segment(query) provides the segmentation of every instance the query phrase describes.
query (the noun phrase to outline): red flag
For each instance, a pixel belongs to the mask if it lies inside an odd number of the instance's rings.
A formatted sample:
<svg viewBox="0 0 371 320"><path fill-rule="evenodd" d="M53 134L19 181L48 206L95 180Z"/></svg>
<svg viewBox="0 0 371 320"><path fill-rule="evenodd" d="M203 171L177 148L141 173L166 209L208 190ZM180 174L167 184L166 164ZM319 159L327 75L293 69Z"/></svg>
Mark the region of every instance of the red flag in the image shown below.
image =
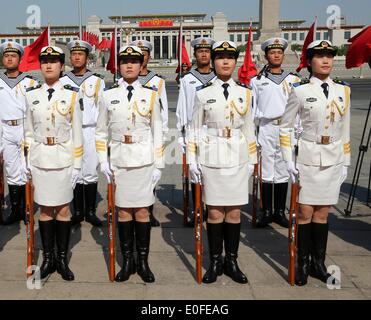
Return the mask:
<svg viewBox="0 0 371 320"><path fill-rule="evenodd" d="M112 74L116 74L117 70L117 53L116 32L116 28L112 34L111 47L110 52L110 56L106 69L110 71L111 71Z"/></svg>
<svg viewBox="0 0 371 320"><path fill-rule="evenodd" d="M182 50L180 50L180 40L182 36L181 32L179 33L178 44L178 66L175 72L179 74L181 66L180 65L180 55L181 53L181 58L182 64L186 63L188 67L188 69L190 69L192 64L191 63L185 46L185 42L183 40L182 43Z"/></svg>
<svg viewBox="0 0 371 320"><path fill-rule="evenodd" d="M307 35L305 39L304 44L302 50L301 56L301 60L300 64L296 70L298 72L302 71L300 70L307 67L306 50L309 44L314 41L315 37L316 27L317 22L317 18L316 16L315 20L311 26Z"/></svg>
<svg viewBox="0 0 371 320"><path fill-rule="evenodd" d="M40 70L39 54L40 54L42 48L49 45L49 27L47 27L36 40L35 42L25 48L25 52L23 56L22 60L20 64L19 69L21 72L25 72L35 70Z"/></svg>
<svg viewBox="0 0 371 320"><path fill-rule="evenodd" d="M251 78L257 74L257 69L252 59L251 54L251 47L252 27L252 23L250 22L249 34L247 43L246 48L245 56L243 65L238 69L238 78L240 82L246 84L247 86L250 82Z"/></svg>
<svg viewBox="0 0 371 320"><path fill-rule="evenodd" d="M101 50L106 50L111 48L111 40L109 40L105 38L99 43L98 48Z"/></svg>
<svg viewBox="0 0 371 320"><path fill-rule="evenodd" d="M371 59L371 26L368 26L360 32L347 41L352 43L351 44L348 50L346 57L346 68L348 69L361 66L364 63L368 63Z"/></svg>

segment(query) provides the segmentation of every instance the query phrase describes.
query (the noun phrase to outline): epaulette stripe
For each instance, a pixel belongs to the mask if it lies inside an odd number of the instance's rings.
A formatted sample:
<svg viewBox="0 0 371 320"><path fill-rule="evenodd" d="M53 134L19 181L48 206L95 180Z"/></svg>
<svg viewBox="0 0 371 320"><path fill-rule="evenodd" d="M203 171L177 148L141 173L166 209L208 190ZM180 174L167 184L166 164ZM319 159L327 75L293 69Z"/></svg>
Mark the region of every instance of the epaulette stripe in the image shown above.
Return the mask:
<svg viewBox="0 0 371 320"><path fill-rule="evenodd" d="M157 88L153 87L151 87L143 85L142 87L148 89L152 90L157 92L159 90Z"/></svg>

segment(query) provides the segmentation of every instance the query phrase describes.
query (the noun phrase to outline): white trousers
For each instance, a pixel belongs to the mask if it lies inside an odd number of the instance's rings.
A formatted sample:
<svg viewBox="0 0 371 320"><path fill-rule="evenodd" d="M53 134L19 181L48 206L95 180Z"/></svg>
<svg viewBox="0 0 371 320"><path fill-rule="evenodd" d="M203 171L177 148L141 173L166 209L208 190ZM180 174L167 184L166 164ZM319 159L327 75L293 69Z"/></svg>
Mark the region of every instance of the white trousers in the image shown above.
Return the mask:
<svg viewBox="0 0 371 320"><path fill-rule="evenodd" d="M264 182L279 183L283 183L288 182L289 178L289 174L287 170L287 166L285 162L280 148L279 135L279 126L273 124L269 122L267 123L264 122L260 124L259 131L258 141L261 147L262 165L262 178Z"/></svg>
<svg viewBox="0 0 371 320"><path fill-rule="evenodd" d="M83 157L82 162L82 178L77 181L77 183L82 184L89 184L98 182L98 177L97 168L99 163L97 154L96 150L95 139L95 126L90 126L86 127L83 127L84 149Z"/></svg>

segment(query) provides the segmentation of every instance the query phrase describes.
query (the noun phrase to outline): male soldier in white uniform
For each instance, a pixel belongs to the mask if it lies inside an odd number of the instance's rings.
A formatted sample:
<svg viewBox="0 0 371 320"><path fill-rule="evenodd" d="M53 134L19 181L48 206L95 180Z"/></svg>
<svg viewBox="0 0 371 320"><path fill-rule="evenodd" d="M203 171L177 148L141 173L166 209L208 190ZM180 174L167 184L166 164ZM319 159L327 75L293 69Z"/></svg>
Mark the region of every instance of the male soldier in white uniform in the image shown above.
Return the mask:
<svg viewBox="0 0 371 320"><path fill-rule="evenodd" d="M194 57L196 58L197 68L191 70L180 79L180 88L176 112L177 120L177 128L181 134L178 140L184 154L187 148L186 133L192 120L196 92L197 88L202 86L214 79L215 79L215 74L210 64L211 60L211 51L214 40L210 38L202 37L194 39L191 43L191 45L194 49ZM193 202L195 206L195 185L194 181L191 181L191 186ZM187 225L190 227L194 227L194 215L193 212L190 216L190 220Z"/></svg>
<svg viewBox="0 0 371 320"><path fill-rule="evenodd" d="M101 75L94 73L87 69L87 64L89 55L92 49L91 45L87 42L79 40L75 40L68 43L67 46L70 51L70 57L71 63L74 69L70 72L66 73L60 80L63 84L68 84L74 87L80 88L80 102L83 107L83 123L84 151L82 169L82 176L78 181L74 190L74 200L73 198L74 213L72 217L72 224L77 224L84 220L90 223L94 226L101 226L102 224L96 215L96 200L98 181L98 176L97 172L98 160L95 145L95 131L98 115L98 98L106 87Z"/></svg>
<svg viewBox="0 0 371 320"><path fill-rule="evenodd" d="M306 284L309 275L327 283L330 276L324 263L326 255L328 232L328 215L330 208L338 202L341 184L345 181L350 163L350 87L344 82L330 78L334 59L337 49L327 40L315 41L308 45L306 55L308 63L308 70L311 75L310 79L294 85L280 126L280 143L284 159L287 161L287 167L293 181L299 178L299 207L297 239L297 271L295 281L297 285L302 286ZM296 162L293 158L292 147L292 136L297 115L300 117L302 130L298 143L298 153Z"/></svg>
<svg viewBox="0 0 371 320"><path fill-rule="evenodd" d="M153 47L149 41L145 40L137 40L130 43L129 45L138 47L141 49L144 56L144 60L142 66L138 80L144 86L153 88L157 90L159 96L161 107L161 116L163 123L163 130L164 134L167 134L169 130L168 125L168 104L166 88L165 81L161 76L152 71L147 68L150 57L151 52ZM150 211L150 219L152 227L157 227L161 225L158 220L154 217L153 212L153 205L151 205L149 209ZM123 78L119 79L119 85L123 80Z"/></svg>
<svg viewBox="0 0 371 320"><path fill-rule="evenodd" d="M0 72L0 119L2 128L1 141L3 149L3 153L6 176L8 185L11 208L11 214L4 220L4 224L11 224L25 218L25 186L27 179L23 157L21 150L21 142L24 137L25 97L26 89L34 86L38 83L32 77L19 71L19 66L24 50L18 43L12 42L6 42L0 46L0 53L3 57L2 61L6 71L5 73Z"/></svg>
<svg viewBox="0 0 371 320"><path fill-rule="evenodd" d="M288 221L285 215L286 201L289 176L286 165L282 157L279 140L279 128L280 120L285 110L286 104L291 90L292 84L300 81L299 77L281 68L284 58L284 52L288 44L286 40L281 38L271 38L264 42L261 47L264 52L268 63L260 73L250 81L253 89L254 103L253 105L254 119L259 129L258 138L258 142L261 147L262 164L262 211L258 214L256 223L257 227L264 227L273 221L284 227L288 227ZM272 208L273 192L274 194L274 212Z"/></svg>

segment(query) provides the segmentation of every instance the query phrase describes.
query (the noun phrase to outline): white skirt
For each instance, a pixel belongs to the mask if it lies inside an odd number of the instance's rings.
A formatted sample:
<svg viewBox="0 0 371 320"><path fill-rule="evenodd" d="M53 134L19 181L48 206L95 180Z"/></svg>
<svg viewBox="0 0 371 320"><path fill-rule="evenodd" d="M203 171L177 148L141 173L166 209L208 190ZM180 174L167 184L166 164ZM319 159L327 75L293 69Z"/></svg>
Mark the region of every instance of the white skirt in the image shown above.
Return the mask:
<svg viewBox="0 0 371 320"><path fill-rule="evenodd" d="M300 183L299 200L299 204L316 205L332 205L337 204L339 197L341 183L343 163L325 167L298 164L299 176Z"/></svg>
<svg viewBox="0 0 371 320"><path fill-rule="evenodd" d="M32 175L34 188L34 200L38 205L47 206L59 206L70 203L73 198L73 191L71 182L72 172L73 168L71 167L60 169L43 169L36 167L31 168Z"/></svg>
<svg viewBox="0 0 371 320"><path fill-rule="evenodd" d="M116 187L115 194L115 206L122 208L142 208L150 206L155 203L155 197L154 192L155 185L152 180L153 171L155 167L153 163L147 166L131 168L120 168L114 167L113 169Z"/></svg>
<svg viewBox="0 0 371 320"><path fill-rule="evenodd" d="M218 206L238 206L247 204L249 201L249 165L247 163L236 167L228 168L215 168L202 166L203 195L203 200L207 205Z"/></svg>

